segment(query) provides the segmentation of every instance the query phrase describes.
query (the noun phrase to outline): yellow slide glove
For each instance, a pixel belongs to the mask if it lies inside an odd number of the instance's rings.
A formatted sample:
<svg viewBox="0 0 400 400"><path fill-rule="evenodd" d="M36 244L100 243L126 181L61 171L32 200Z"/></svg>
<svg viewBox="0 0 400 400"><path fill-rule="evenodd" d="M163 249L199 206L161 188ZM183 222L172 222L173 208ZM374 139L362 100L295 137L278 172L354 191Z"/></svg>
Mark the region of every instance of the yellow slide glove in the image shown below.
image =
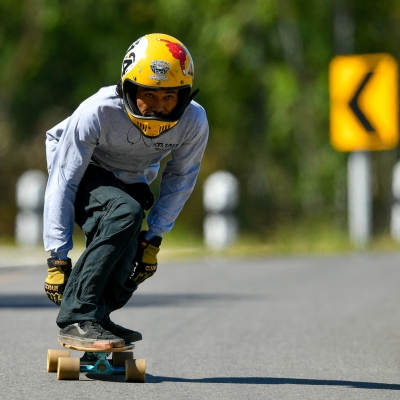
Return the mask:
<svg viewBox="0 0 400 400"><path fill-rule="evenodd" d="M52 257L47 260L48 270L48 275L45 281L44 288L47 295L50 300L59 306L61 305L62 295L63 293L72 269L71 261L69 258L66 260L62 260Z"/></svg>
<svg viewBox="0 0 400 400"><path fill-rule="evenodd" d="M157 260L157 256L159 252L162 238L158 236L153 237L150 241L145 240L146 231L140 231L138 239L139 240L137 252L134 260L135 268L134 272L130 279L134 281L139 285L152 276L157 270L158 263Z"/></svg>

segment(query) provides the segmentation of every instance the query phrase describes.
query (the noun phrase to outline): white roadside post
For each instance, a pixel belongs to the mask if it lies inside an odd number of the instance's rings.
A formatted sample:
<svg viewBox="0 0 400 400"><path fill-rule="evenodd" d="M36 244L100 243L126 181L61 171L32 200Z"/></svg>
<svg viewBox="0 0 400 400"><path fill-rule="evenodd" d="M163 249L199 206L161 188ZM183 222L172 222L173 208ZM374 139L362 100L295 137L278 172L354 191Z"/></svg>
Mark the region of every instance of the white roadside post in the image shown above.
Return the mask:
<svg viewBox="0 0 400 400"><path fill-rule="evenodd" d="M395 240L400 242L400 160L395 165L393 169L392 182L392 189L393 201L391 213L390 229L392 238Z"/></svg>
<svg viewBox="0 0 400 400"><path fill-rule="evenodd" d="M29 170L20 176L16 185L16 202L19 210L16 218L15 233L15 238L18 245L25 246L35 246L42 243L43 225L43 214L44 196L47 179L46 174L38 170Z"/></svg>
<svg viewBox="0 0 400 400"><path fill-rule="evenodd" d="M356 247L363 248L367 245L370 240L372 221L372 193L370 152L353 152L349 154L348 163L348 221L350 238Z"/></svg>
<svg viewBox="0 0 400 400"><path fill-rule="evenodd" d="M219 171L209 176L206 180L203 187L203 202L204 208L207 214L204 221L203 228L205 242L208 248L215 250L220 250L229 246L235 242L238 232L238 224L234 212L238 205L239 199L239 186L237 178L232 174L226 171Z"/></svg>

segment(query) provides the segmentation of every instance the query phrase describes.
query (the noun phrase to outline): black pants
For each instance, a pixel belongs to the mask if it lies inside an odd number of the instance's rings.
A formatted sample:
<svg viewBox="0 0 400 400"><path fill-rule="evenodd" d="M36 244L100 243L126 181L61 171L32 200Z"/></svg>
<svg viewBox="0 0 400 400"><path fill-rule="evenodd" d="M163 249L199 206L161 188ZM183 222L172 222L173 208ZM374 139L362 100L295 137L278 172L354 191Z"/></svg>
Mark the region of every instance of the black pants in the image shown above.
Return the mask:
<svg viewBox="0 0 400 400"><path fill-rule="evenodd" d="M91 320L107 321L111 312L124 306L128 301L138 286L125 284L128 277L133 271L132 261L136 253L137 245L137 238L141 228L144 214L143 210L151 207L153 200L148 185L143 184L131 185L125 185L110 172L94 164L90 164L79 186L75 203L75 220L85 234L86 240L86 248L75 265L65 290L56 323L61 327L75 322Z"/></svg>

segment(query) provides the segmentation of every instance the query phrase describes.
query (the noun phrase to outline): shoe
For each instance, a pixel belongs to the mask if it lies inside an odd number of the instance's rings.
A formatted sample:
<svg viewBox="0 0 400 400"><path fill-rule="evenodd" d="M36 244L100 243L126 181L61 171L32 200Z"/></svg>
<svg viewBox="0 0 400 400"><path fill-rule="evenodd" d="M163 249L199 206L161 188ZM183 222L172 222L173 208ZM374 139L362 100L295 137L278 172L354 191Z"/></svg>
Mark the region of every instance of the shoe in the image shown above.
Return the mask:
<svg viewBox="0 0 400 400"><path fill-rule="evenodd" d="M139 332L128 329L116 324L109 319L108 320L107 322L101 322L102 326L117 337L124 339L125 343L131 343L142 340L142 334Z"/></svg>
<svg viewBox="0 0 400 400"><path fill-rule="evenodd" d="M75 323L67 326L61 329L59 335L59 342L62 344L67 344L89 348L115 348L122 347L126 344L123 339L104 329L101 325L94 321L82 321L84 322Z"/></svg>

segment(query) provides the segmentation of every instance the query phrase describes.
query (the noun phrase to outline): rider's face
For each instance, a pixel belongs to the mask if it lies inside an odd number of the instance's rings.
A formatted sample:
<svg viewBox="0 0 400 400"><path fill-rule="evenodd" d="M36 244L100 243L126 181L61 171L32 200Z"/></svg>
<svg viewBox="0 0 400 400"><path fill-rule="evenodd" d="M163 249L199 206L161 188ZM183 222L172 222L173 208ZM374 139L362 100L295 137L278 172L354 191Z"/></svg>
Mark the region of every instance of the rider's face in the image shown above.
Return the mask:
<svg viewBox="0 0 400 400"><path fill-rule="evenodd" d="M137 90L137 106L140 112L144 116L166 116L170 114L178 103L178 89L168 89L164 90L158 89L151 89L139 86Z"/></svg>

